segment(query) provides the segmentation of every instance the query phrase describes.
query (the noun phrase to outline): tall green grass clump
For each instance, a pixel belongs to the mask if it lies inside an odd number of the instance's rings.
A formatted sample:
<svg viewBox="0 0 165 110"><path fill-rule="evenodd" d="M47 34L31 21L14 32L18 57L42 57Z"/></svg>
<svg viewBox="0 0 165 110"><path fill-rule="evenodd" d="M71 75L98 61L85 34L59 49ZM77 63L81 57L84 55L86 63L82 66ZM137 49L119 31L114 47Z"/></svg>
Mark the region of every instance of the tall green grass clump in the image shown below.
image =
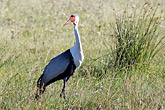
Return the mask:
<svg viewBox="0 0 165 110"><path fill-rule="evenodd" d="M134 8L126 10L120 14L117 13L115 17L115 22L110 23L110 27L112 31L113 29L113 34L110 35L108 39L109 41L110 48L108 48L108 52L105 54L92 60L92 62L89 67L90 73L95 76L98 77L102 76L105 73L111 72L130 71L135 68L139 67L143 67L148 65L152 62L154 57L162 50L165 45L163 43L165 36L162 36L161 33L160 25L162 22L162 17L156 13L158 10L159 4L155 7L151 7L149 3L147 1L142 7L138 8Z"/></svg>
<svg viewBox="0 0 165 110"><path fill-rule="evenodd" d="M134 66L135 67L140 64L146 64L151 61L154 57L164 46L161 42L162 42L165 37L165 36L161 37L160 38L159 31L159 26L161 22L161 17L157 17L156 15L157 9L158 11L159 3L155 9L152 7L147 3L145 3L142 7L139 13L136 8L133 8L133 10L131 14L128 13L130 12L124 11L121 17L116 17L116 21L114 31L114 38L115 48L113 53L115 59L114 63L114 67L120 70L125 69L129 69Z"/></svg>

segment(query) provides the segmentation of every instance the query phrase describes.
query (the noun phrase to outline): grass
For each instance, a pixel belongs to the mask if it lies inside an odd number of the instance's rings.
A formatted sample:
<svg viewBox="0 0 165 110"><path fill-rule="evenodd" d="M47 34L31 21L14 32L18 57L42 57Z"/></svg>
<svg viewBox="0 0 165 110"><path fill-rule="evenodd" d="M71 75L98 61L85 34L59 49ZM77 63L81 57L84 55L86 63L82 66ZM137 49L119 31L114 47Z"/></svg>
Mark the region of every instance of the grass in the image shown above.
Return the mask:
<svg viewBox="0 0 165 110"><path fill-rule="evenodd" d="M132 9L133 11L130 16L127 10L126 10L121 17L116 17L116 26L114 29L114 33L115 49L113 49L113 53L115 58L114 68L121 69L123 68L130 69L130 67L135 66L142 63L146 64L148 62L150 63L155 56L157 54L163 49L165 45L161 44L165 37L165 36L159 37L160 32L158 29L161 22L161 17L155 17L155 15L160 4L157 5L154 10L148 3L145 3L140 10L141 11L137 13L137 9Z"/></svg>
<svg viewBox="0 0 165 110"><path fill-rule="evenodd" d="M142 5L145 4L143 0L138 2L114 0L102 1L96 0L94 3L92 0L84 1L57 1L51 0L47 1L41 0L42 1L32 0L27 1L23 0L18 0L12 1L9 0L5 1L0 1L0 48L0 108L3 109L60 109L135 109L157 109L164 110L164 74L165 58L164 47L154 56L152 60L144 57L145 62L149 62L149 65L144 65L142 61L137 63L140 66L132 66L131 70L124 69L124 71L112 71L116 68L110 65L114 64L116 57L113 50L116 48L115 39L115 35L113 27L115 23L115 16L122 17L123 13L126 9L128 15L132 15L135 10L139 13ZM83 49L85 55L85 59L82 65L69 80L66 87L66 100L60 98L60 93L63 85L62 81L58 81L55 83L48 86L45 92L40 100L34 100L35 93L37 88L36 85L37 80L41 74L45 66L50 60L50 59L74 45L75 40L74 36L73 27L71 24L65 27L62 26L69 18L72 13L77 13L80 18L79 29L81 37ZM152 0L149 2L145 2L151 6L156 11L156 4L160 4L154 16L154 17L160 17L156 32L151 31L151 35L160 34L157 38L159 41L165 34L164 29L164 2L161 0L156 1ZM142 21L142 27L148 26L149 19L147 22ZM129 22L120 26L132 26ZM163 39L157 49L165 43ZM147 49L143 52L150 55ZM136 16L131 19L139 20ZM141 34L146 30L142 30L138 33ZM127 18L121 18L121 20L127 20ZM151 30L156 28L152 26ZM152 17L153 11L152 12L150 17ZM125 62L129 60L122 60Z"/></svg>

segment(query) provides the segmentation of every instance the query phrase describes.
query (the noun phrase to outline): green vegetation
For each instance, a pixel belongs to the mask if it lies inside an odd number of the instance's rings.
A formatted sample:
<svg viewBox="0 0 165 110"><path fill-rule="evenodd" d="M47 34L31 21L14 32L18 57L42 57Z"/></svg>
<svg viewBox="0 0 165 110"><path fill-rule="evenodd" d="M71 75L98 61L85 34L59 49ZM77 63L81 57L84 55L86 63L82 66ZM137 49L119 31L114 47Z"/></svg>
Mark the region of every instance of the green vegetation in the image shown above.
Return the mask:
<svg viewBox="0 0 165 110"><path fill-rule="evenodd" d="M129 66L133 66L135 64L144 63L147 61L151 61L158 52L162 49L164 45L160 47L159 46L161 42L164 38L165 36L163 37L159 40L159 32L157 32L158 28L158 27L160 24L160 18L158 17L155 18L155 16L157 9L159 5L153 10L148 4L144 4L144 5L139 13L136 13L136 9L134 9L134 11L130 16L125 12L123 16L121 18L117 18L116 21L116 27L114 37L115 35L116 41L116 49L114 50L116 55L115 58L115 66L118 68L122 68L127 66L127 69Z"/></svg>
<svg viewBox="0 0 165 110"><path fill-rule="evenodd" d="M33 0L1 0L0 3L0 84L0 109L32 109L30 110L37 109L90 109L136 109L134 110L144 109L163 110L165 107L164 103L165 93L164 79L165 77L165 56L164 41L165 29L164 25L165 21L164 7L163 0L144 2L143 0L134 2L129 1L111 0L105 1L96 0L95 2L91 0L79 1L74 0L70 1L40 0L41 1ZM75 39L73 29L73 25L69 25L65 27L62 26L69 18L72 13L76 13L80 16L79 30L81 37L82 44L85 56L85 59L82 65L68 82L66 88L66 100L60 98L60 94L63 84L61 80L48 86L45 92L40 100L34 100L35 93L37 88L36 83L45 66L50 60L50 59L74 45Z"/></svg>

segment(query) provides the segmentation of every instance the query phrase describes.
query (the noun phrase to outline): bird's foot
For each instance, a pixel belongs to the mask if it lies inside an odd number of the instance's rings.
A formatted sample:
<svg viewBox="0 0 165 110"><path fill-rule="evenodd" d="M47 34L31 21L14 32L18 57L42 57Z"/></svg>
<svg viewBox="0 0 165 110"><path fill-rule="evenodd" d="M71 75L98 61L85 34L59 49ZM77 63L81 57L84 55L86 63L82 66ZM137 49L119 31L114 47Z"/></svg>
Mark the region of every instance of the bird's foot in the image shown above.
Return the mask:
<svg viewBox="0 0 165 110"><path fill-rule="evenodd" d="M62 90L61 94L60 95L61 98L63 95L64 100L66 98L65 95L65 90Z"/></svg>

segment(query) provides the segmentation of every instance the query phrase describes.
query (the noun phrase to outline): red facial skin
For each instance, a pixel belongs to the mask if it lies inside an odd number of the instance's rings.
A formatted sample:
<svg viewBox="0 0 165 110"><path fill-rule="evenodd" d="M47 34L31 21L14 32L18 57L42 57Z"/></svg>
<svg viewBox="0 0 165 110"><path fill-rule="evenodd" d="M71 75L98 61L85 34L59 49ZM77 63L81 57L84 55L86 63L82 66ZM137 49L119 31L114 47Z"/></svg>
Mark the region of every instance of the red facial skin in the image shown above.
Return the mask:
<svg viewBox="0 0 165 110"><path fill-rule="evenodd" d="M71 17L70 18L64 25L64 26L70 23L71 22L75 25L76 25L75 22L75 16Z"/></svg>

